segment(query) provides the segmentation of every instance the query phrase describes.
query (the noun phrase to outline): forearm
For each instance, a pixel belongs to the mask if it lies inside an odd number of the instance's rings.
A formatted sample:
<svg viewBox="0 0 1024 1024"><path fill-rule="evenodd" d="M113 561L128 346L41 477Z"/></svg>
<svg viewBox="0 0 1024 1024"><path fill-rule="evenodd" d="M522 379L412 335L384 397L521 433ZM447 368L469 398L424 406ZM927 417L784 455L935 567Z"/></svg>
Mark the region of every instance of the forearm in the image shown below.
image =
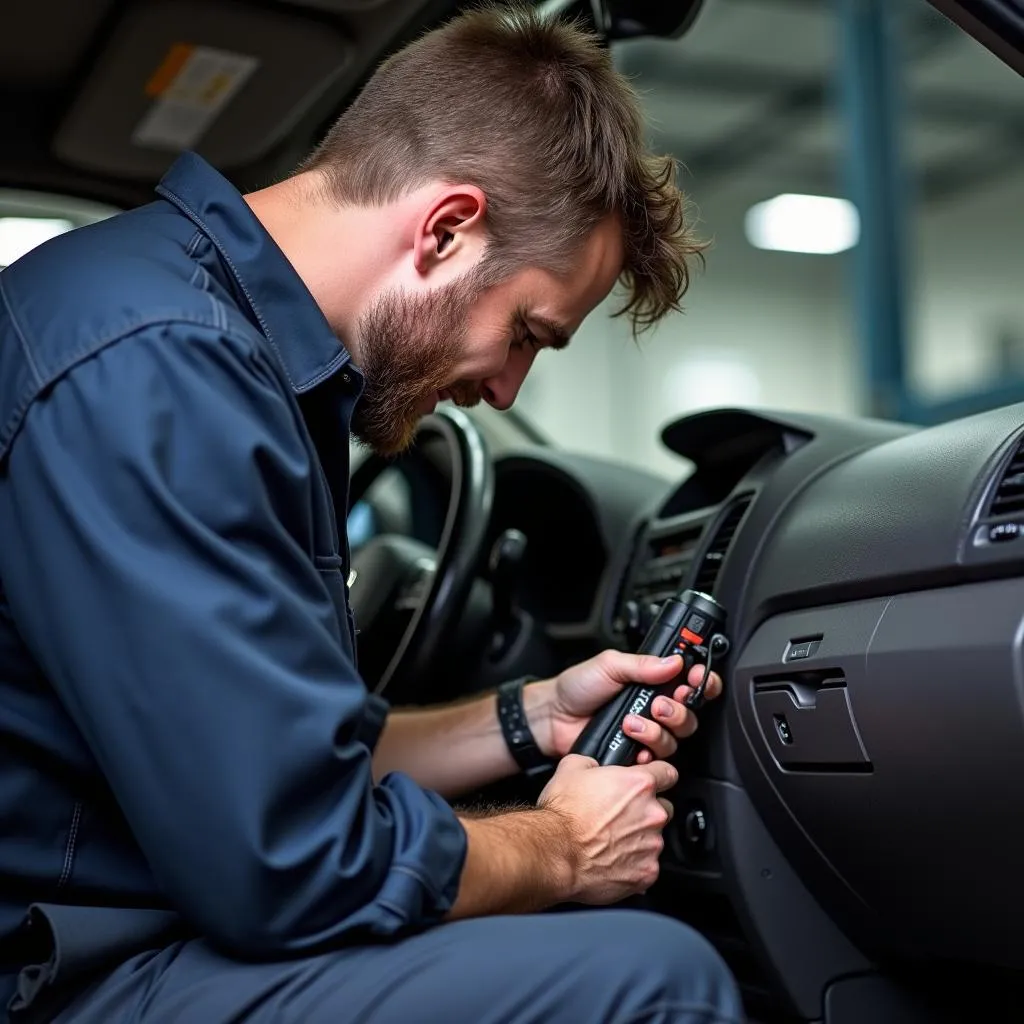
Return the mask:
<svg viewBox="0 0 1024 1024"><path fill-rule="evenodd" d="M375 750L373 761L374 776L378 781L391 771L403 771L424 787L452 799L517 773L519 769L504 741L496 711L496 695L492 692L478 698L445 706L391 712ZM524 688L524 708L538 744L546 753L552 687L546 683L533 683Z"/></svg>
<svg viewBox="0 0 1024 1024"><path fill-rule="evenodd" d="M537 912L572 898L576 875L575 844L567 822L555 811L531 808L487 816L459 815L469 840L456 903L447 916L449 920L489 915Z"/></svg>

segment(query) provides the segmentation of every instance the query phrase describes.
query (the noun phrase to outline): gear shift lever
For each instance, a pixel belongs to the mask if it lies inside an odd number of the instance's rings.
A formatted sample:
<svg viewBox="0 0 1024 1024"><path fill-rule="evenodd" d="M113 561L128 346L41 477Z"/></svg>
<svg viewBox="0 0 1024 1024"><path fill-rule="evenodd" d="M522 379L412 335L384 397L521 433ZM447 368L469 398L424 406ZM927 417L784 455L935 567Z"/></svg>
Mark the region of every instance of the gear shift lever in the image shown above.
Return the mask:
<svg viewBox="0 0 1024 1024"><path fill-rule="evenodd" d="M520 530L508 529L501 534L493 545L489 556L488 565L492 594L492 622L494 631L491 650L492 656L499 657L509 646L519 621L518 598L523 576L528 539Z"/></svg>

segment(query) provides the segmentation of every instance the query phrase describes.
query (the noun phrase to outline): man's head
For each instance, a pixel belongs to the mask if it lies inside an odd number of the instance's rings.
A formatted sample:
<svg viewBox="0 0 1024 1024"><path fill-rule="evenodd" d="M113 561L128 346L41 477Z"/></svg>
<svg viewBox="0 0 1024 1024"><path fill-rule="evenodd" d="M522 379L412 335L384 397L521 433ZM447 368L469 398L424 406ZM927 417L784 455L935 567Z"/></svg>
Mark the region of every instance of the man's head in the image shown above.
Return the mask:
<svg viewBox="0 0 1024 1024"><path fill-rule="evenodd" d="M688 232L672 161L647 152L638 100L597 39L576 27L545 20L528 7L486 7L462 15L395 54L381 66L302 168L323 200L347 212L360 237L338 239L338 267L346 266L344 246L363 247L373 274L339 275L337 295L321 300L329 319L349 345L368 382L353 425L358 437L382 452L398 452L410 442L417 420L444 397L469 406L482 398L498 408L510 407L539 349L563 346L588 313L622 280L628 294L621 310L639 332L677 307L689 281L688 260L701 251ZM339 291L363 287L357 303Z"/></svg>

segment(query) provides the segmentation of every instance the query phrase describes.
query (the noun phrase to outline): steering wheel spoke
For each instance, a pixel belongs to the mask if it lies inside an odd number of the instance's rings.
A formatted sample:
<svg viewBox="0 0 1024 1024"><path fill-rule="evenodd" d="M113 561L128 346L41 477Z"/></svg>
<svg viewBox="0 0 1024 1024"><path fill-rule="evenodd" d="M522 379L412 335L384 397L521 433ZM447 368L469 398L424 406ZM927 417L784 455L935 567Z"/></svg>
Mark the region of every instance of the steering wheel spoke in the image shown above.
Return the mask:
<svg viewBox="0 0 1024 1024"><path fill-rule="evenodd" d="M425 601L429 594L432 581L436 571L436 559L429 556L423 556L416 561L411 572L400 588L394 602L395 611L414 611Z"/></svg>
<svg viewBox="0 0 1024 1024"><path fill-rule="evenodd" d="M419 681L424 679L460 616L485 553L484 548L493 499L494 481L493 466L483 438L473 421L462 410L445 408L421 420L410 454L391 461L371 455L352 475L349 500L350 511L385 469L402 467L402 458L422 457L428 449L443 451L450 486L438 550L401 534L384 534L372 539L352 558L356 578L349 593L359 634L360 668L369 687L395 704L414 696Z"/></svg>

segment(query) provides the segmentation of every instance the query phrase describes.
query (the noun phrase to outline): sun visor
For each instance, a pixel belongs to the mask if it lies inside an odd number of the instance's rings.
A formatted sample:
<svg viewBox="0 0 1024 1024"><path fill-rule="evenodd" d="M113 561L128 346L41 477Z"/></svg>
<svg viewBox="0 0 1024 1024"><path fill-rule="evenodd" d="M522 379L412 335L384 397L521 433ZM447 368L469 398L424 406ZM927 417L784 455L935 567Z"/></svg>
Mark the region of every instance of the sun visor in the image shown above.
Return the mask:
<svg viewBox="0 0 1024 1024"><path fill-rule="evenodd" d="M107 47L54 137L55 156L82 169L124 177L157 178L179 152L192 149L222 169L243 166L266 155L347 70L354 53L349 42L332 27L287 11L248 8L233 3L208 0L158 0L131 8L116 28Z"/></svg>

